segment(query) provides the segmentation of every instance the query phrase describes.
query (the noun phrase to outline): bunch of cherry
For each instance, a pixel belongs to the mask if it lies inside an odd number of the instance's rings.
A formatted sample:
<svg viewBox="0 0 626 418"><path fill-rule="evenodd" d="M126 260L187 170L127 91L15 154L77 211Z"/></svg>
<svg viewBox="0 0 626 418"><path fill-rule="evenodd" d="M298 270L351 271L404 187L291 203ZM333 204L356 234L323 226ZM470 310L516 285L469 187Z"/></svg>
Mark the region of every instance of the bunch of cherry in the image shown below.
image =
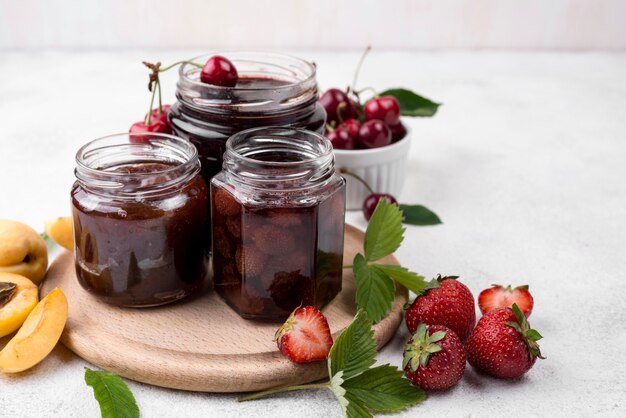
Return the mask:
<svg viewBox="0 0 626 418"><path fill-rule="evenodd" d="M212 85L227 87L235 87L239 79L237 70L233 63L223 56L216 55L209 58L204 65L197 64L191 61L180 61L161 69L161 62L154 64L143 62L153 72L150 74L149 89L152 94L150 104L150 110L146 115L144 120L132 124L129 130L130 133L139 133L146 132L171 134L173 131L168 119L168 115L171 105L163 105L161 102L161 86L159 78L159 74L168 70L180 64L189 64L201 68L200 78L201 82ZM153 108L156 94L158 94L158 107Z"/></svg>
<svg viewBox="0 0 626 418"><path fill-rule="evenodd" d="M357 149L367 149L383 147L400 140L406 135L406 129L400 120L400 105L397 99L392 96L375 97L367 101L362 107L355 98L349 97L348 93L332 87L321 96L319 101L325 109L327 114L327 124L326 135L336 149L352 150Z"/></svg>

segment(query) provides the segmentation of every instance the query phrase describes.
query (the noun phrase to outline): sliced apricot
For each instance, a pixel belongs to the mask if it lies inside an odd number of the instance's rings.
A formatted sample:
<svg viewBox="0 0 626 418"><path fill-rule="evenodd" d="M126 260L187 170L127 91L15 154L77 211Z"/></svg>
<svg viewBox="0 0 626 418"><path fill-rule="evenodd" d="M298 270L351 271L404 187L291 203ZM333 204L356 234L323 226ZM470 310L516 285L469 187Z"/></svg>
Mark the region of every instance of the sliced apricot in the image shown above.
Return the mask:
<svg viewBox="0 0 626 418"><path fill-rule="evenodd" d="M69 251L73 251L74 243L72 223L71 217L59 217L45 222L44 229L47 235L55 242Z"/></svg>
<svg viewBox="0 0 626 418"><path fill-rule="evenodd" d="M11 292L6 299L0 300L0 337L5 336L17 330L24 322L29 314L37 304L38 300L38 288L32 281L22 276L14 274L0 272L0 288L4 284L15 284L15 288ZM8 286L3 286L8 289Z"/></svg>
<svg viewBox="0 0 626 418"><path fill-rule="evenodd" d="M21 328L0 352L0 371L8 373L17 373L33 367L44 359L53 349L59 340L67 320L68 308L67 300L64 294L59 288L55 288L37 304L28 316Z"/></svg>
<svg viewBox="0 0 626 418"><path fill-rule="evenodd" d="M0 272L4 272L16 274L26 277L38 285L44 278L48 265L48 257L47 248L44 240L34 229L20 222L9 220L0 220Z"/></svg>

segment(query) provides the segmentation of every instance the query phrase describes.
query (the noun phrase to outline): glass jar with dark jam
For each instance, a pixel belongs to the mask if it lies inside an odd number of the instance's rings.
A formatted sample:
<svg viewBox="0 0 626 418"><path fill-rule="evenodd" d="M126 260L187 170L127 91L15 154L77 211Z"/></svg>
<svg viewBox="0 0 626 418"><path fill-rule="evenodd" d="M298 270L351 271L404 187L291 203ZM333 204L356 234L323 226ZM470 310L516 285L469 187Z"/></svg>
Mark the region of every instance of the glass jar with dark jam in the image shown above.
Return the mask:
<svg viewBox="0 0 626 418"><path fill-rule="evenodd" d="M338 295L342 285L343 242L345 207L345 180L335 172L332 144L320 134L305 130L275 127L246 130L234 135L226 143L223 170L212 179L211 192L213 227L213 269L215 290L235 310L245 318L277 319L286 317L297 306L314 305L321 308Z"/></svg>
<svg viewBox="0 0 626 418"><path fill-rule="evenodd" d="M206 248L208 235L208 188L200 174L200 164L195 147L187 141L171 135L147 133L114 135L94 140L82 147L76 155L76 180L71 191L77 277L83 288L110 304L128 307L146 307L167 304L202 290L207 270Z"/></svg>
<svg viewBox="0 0 626 418"><path fill-rule="evenodd" d="M204 178L207 182L222 169L222 157L227 139L237 132L255 127L278 126L301 128L323 133L326 117L325 110L318 102L318 91L315 66L310 62L288 55L252 52L227 52L218 54L230 59L237 69L239 77L236 87L223 87L200 82L201 68L188 63L180 67L176 93L178 100L170 110L169 119L176 135L191 141L198 149ZM194 58L193 63L205 63L210 55Z"/></svg>

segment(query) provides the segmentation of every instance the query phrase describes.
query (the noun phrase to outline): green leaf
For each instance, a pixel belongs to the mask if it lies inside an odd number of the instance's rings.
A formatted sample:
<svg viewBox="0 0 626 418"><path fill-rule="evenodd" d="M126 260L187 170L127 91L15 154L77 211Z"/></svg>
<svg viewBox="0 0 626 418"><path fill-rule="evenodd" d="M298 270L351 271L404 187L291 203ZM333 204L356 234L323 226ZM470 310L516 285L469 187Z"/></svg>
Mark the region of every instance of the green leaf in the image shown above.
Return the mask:
<svg viewBox="0 0 626 418"><path fill-rule="evenodd" d="M530 330L526 331L525 336L529 339L534 342L538 341L543 338L539 332L533 329L528 329Z"/></svg>
<svg viewBox="0 0 626 418"><path fill-rule="evenodd" d="M407 268L395 265L388 265L376 264L371 266L380 270L394 280L403 286L417 294L420 294L429 286L430 282L424 280L424 277L408 270Z"/></svg>
<svg viewBox="0 0 626 418"><path fill-rule="evenodd" d="M375 363L376 349L376 343L374 339L374 333L371 327L371 321L365 311L359 310L351 324L337 337L329 353L328 361L329 375L335 377L338 373L342 373L342 378L347 379L361 373Z"/></svg>
<svg viewBox="0 0 626 418"><path fill-rule="evenodd" d="M344 381L342 377L343 375L343 371L338 371L334 376L333 374L328 386L337 398L344 413L347 414L347 407L349 403L345 396L346 390L341 386Z"/></svg>
<svg viewBox="0 0 626 418"><path fill-rule="evenodd" d="M403 378L403 372L394 366L386 364L375 368L369 369L361 374L345 381L342 385L349 400L353 394L353 397L360 400L366 408L374 412L396 412L418 403L425 399L425 394L423 390L413 386L408 379Z"/></svg>
<svg viewBox="0 0 626 418"><path fill-rule="evenodd" d="M357 254L354 259L353 269L356 285L356 302L359 309L364 309L373 322L377 323L388 314L391 308L395 293L395 288L393 280L385 273L380 269L368 264L361 254Z"/></svg>
<svg viewBox="0 0 626 418"><path fill-rule="evenodd" d="M94 391L94 396L99 404L102 418L136 418L140 416L138 407L135 399L132 393L124 381L114 373L103 371L95 371L85 367L85 373L84 378L87 385L92 387Z"/></svg>
<svg viewBox="0 0 626 418"><path fill-rule="evenodd" d="M365 257L366 261L375 261L391 254L398 249L403 239L403 234L405 229L402 225L402 212L398 206L390 203L385 199L381 199L378 203L370 220L365 234L364 245Z"/></svg>
<svg viewBox="0 0 626 418"><path fill-rule="evenodd" d="M364 404L360 398L351 393L346 393L345 398L348 402L346 409L346 418L373 418L372 414L367 410Z"/></svg>
<svg viewBox="0 0 626 418"><path fill-rule="evenodd" d="M422 205L411 205L401 204L399 208L403 211L404 217L403 223L407 224L421 226L435 225L443 223L437 215L429 209Z"/></svg>
<svg viewBox="0 0 626 418"><path fill-rule="evenodd" d="M394 96L398 101L400 105L401 113L404 116L421 117L427 117L434 116L440 105L407 89L401 88L393 88L380 93L380 96L388 96L386 95Z"/></svg>

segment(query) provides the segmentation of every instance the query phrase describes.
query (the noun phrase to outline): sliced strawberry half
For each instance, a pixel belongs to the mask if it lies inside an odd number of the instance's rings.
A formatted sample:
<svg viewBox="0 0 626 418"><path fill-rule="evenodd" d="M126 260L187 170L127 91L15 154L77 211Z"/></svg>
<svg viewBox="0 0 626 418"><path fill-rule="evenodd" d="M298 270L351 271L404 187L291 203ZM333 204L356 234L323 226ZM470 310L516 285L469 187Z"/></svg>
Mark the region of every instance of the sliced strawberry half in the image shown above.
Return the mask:
<svg viewBox="0 0 626 418"><path fill-rule="evenodd" d="M534 303L533 298L528 289L528 285L518 286L513 289L510 285L505 287L497 284L490 288L482 291L478 298L478 304L481 311L484 314L499 308L511 307L516 303L526 317L529 317L532 311Z"/></svg>
<svg viewBox="0 0 626 418"><path fill-rule="evenodd" d="M279 350L287 357L291 360L298 363L304 363L324 360L327 358L333 342L328 322L324 315L315 306L305 306L307 307L298 308L293 311L287 320L278 330L275 335Z"/></svg>

